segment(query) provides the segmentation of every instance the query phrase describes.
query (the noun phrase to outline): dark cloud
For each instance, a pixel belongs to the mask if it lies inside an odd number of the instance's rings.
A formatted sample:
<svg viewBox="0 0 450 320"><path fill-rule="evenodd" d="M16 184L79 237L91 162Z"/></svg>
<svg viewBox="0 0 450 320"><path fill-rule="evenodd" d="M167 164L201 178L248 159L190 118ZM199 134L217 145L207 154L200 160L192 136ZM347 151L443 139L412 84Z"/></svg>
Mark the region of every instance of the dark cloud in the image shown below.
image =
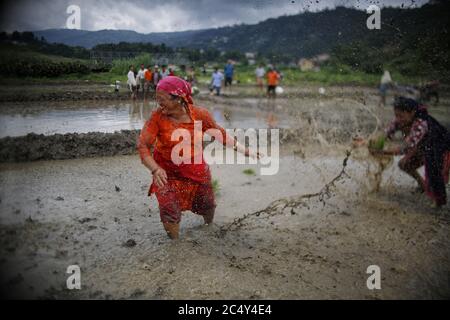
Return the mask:
<svg viewBox="0 0 450 320"><path fill-rule="evenodd" d="M39 1L25 0L18 0L2 5L0 29L9 31L16 30L39 30L53 28L65 28L68 15L65 11L69 5L78 5L81 9L81 28L85 30L117 29L134 30L142 33L159 32L166 32L216 27L244 23L256 23L271 17L277 17L281 15L290 15L305 11L318 11L327 8L333 8L338 5L357 8L363 10L371 4L376 4L380 6L394 6L413 7L423 5L428 0L393 0L389 1L363 0L249 0L107 0L43 0Z"/></svg>

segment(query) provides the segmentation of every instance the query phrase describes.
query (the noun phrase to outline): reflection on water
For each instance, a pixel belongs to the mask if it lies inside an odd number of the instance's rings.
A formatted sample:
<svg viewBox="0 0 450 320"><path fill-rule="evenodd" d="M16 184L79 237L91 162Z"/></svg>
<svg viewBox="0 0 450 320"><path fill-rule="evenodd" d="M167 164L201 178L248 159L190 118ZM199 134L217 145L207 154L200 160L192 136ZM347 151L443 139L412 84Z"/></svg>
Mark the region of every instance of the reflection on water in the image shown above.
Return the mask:
<svg viewBox="0 0 450 320"><path fill-rule="evenodd" d="M49 107L33 108L19 114L11 113L0 114L0 137L11 136L22 136L32 132L40 134L71 133L76 132L80 133L95 132L113 132L123 130L132 130L141 129L153 110L157 107L154 101L144 102L115 102L108 105L58 105ZM277 119L275 124L273 117L266 112L256 112L252 109L241 109L222 107L213 107L210 111L217 123L226 128L239 128L243 129L254 128L287 127L289 122L285 119L281 121Z"/></svg>

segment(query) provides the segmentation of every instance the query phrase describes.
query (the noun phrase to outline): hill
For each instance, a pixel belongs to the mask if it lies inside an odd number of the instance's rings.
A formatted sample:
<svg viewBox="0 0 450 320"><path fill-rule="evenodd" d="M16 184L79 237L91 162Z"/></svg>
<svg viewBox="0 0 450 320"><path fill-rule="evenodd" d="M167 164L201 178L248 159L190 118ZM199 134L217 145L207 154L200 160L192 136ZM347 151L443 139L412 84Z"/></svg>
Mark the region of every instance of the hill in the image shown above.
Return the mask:
<svg viewBox="0 0 450 320"><path fill-rule="evenodd" d="M432 30L449 31L448 13L450 6L447 2L433 5L429 4L422 7L413 9L387 8L382 9L382 30L368 30L366 26L367 15L364 11L341 7L320 12L310 12L270 19L253 25L244 25L201 30L165 33L157 33L141 34L133 31L115 30L87 31L79 30L55 29L33 32L39 37L43 37L49 42L63 43L69 45L90 48L103 43L138 42L159 44L163 43L171 47L183 47L203 49L210 48L227 51L236 50L243 52L257 52L265 54L287 54L299 57L307 57L329 51L338 45L350 43L356 41L369 41L377 45L387 41L395 40L399 37L412 37L421 31Z"/></svg>

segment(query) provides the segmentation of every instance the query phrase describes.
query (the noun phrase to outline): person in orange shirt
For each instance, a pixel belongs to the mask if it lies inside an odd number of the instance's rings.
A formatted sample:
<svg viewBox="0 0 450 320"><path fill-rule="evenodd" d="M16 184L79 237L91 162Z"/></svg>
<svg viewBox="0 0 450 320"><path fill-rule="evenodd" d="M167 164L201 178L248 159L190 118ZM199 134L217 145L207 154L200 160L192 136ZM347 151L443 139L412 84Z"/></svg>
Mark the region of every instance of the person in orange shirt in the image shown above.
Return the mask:
<svg viewBox="0 0 450 320"><path fill-rule="evenodd" d="M150 90L150 88L152 84L152 72L151 67L149 64L148 66L144 73L145 82L144 85L144 99L148 98L147 97L147 95Z"/></svg>
<svg viewBox="0 0 450 320"><path fill-rule="evenodd" d="M280 77L280 76L276 70L275 71L273 67L269 67L269 70L267 74L267 81L268 87L267 92L268 98L275 98L276 96L276 89L278 85Z"/></svg>
<svg viewBox="0 0 450 320"><path fill-rule="evenodd" d="M173 76L168 76L159 82L156 89L156 97L159 107L145 124L139 137L138 150L143 164L151 171L153 178L148 195L155 194L159 204L161 221L169 237L176 240L179 236L179 226L182 211L188 210L203 216L205 224L209 224L213 222L216 205L212 186L210 169L203 157L203 134L210 129L216 129L220 132L218 140L225 146L232 147L237 151L249 156L250 152L248 148L239 144L234 138L226 134L225 130L218 125L206 109L194 106L191 94L191 85L183 79ZM182 157L189 160L180 163L173 154L173 150L181 141L172 139L173 133L177 129L190 134L191 140L188 146L191 155L182 154ZM197 126L200 121L201 131ZM251 156L259 157L258 153ZM151 149L155 147L152 155Z"/></svg>

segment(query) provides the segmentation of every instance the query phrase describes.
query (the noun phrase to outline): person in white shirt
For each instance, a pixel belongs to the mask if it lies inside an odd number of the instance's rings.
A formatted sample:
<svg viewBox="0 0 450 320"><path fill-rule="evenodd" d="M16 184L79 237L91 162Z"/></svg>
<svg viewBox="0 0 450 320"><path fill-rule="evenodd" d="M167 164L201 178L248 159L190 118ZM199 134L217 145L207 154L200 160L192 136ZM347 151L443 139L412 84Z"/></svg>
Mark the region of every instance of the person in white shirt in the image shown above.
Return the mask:
<svg viewBox="0 0 450 320"><path fill-rule="evenodd" d="M255 70L256 80L257 86L261 89L259 90L264 91L264 82L265 70L263 64L260 64L258 68Z"/></svg>
<svg viewBox="0 0 450 320"><path fill-rule="evenodd" d="M132 99L136 99L136 92L137 84L134 72L134 66L130 65L129 70L127 77L128 78L127 83L129 88L131 92L131 97Z"/></svg>
<svg viewBox="0 0 450 320"><path fill-rule="evenodd" d="M211 85L211 89L210 87L211 95L215 89L216 92L216 96L220 96L220 92L223 80L224 80L224 75L219 71L217 67L216 66L214 73L212 74Z"/></svg>
<svg viewBox="0 0 450 320"><path fill-rule="evenodd" d="M137 83L138 87L137 91L141 90L144 92L145 77L145 73L147 69L146 70L144 64L142 64L139 71L138 72L136 78Z"/></svg>

